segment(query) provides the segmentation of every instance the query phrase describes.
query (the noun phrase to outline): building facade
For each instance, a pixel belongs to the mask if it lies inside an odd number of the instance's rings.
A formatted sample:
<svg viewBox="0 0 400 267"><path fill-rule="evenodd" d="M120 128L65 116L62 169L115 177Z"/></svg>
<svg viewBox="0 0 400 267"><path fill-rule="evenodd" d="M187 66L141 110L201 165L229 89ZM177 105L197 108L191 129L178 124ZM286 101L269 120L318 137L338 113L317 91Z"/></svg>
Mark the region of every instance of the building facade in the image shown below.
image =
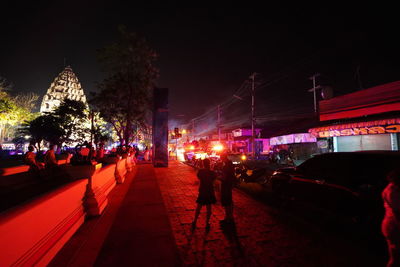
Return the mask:
<svg viewBox="0 0 400 267"><path fill-rule="evenodd" d="M364 151L367 150L399 150L400 130L400 81L396 81L367 89L326 100L320 101L320 121L324 126L309 129L309 132L320 140L326 139L331 145L334 152Z"/></svg>
<svg viewBox="0 0 400 267"><path fill-rule="evenodd" d="M87 104L86 96L82 87L76 75L70 66L67 66L54 80L51 84L43 98L40 109L40 112L47 112L52 111L55 107L59 106L62 100L66 98L73 100L81 101Z"/></svg>

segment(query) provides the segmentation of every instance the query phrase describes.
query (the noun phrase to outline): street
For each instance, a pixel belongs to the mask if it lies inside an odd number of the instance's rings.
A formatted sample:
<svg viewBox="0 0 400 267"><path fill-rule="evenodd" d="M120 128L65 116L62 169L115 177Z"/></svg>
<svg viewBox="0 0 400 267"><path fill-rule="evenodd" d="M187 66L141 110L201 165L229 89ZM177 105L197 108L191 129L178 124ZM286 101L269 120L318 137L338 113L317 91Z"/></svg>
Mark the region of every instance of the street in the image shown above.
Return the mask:
<svg viewBox="0 0 400 267"><path fill-rule="evenodd" d="M170 219L175 239L182 259L185 265L202 266L224 265L229 266L368 266L385 266L386 255L366 238L362 240L348 233L339 233L339 229L332 230L317 224L314 224L293 212L279 209L253 199L241 191L235 189L233 195L235 206L235 215L236 227L229 229L221 229L219 222L223 217L223 208L218 204L213 206L213 214L211 220L211 230L207 234L205 230L205 207L202 211L197 229L192 233L191 228L197 194L198 182L194 168L178 162L171 162L167 172L165 169L155 169L158 182Z"/></svg>

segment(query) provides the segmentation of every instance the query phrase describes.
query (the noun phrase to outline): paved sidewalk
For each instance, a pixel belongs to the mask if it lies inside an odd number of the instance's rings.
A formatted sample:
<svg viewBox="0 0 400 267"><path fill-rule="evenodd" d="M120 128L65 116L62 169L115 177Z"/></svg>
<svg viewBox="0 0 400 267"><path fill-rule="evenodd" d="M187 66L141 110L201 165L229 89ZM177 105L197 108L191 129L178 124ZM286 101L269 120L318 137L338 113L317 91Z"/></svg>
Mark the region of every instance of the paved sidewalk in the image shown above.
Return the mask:
<svg viewBox="0 0 400 267"><path fill-rule="evenodd" d="M144 164L136 166L134 172L127 174L125 183L116 186L109 195L109 204L102 215L88 220L67 243L49 265L54 267L65 266L154 266L181 266L181 263L167 214L154 173L154 169L151 164Z"/></svg>
<svg viewBox="0 0 400 267"><path fill-rule="evenodd" d="M235 188L233 195L235 206L235 226L221 228L219 222L223 217L223 208L218 204L213 206L210 232L205 232L205 208L202 212L195 231L191 230L198 189L198 181L195 170L191 167L172 160L168 168L153 168L150 163L136 166L137 174L129 173L125 183L116 187L110 195L110 205L102 216L86 222L55 259L50 266L205 266L385 266L381 258L376 258L374 254L326 233L312 228L307 223L257 201Z"/></svg>

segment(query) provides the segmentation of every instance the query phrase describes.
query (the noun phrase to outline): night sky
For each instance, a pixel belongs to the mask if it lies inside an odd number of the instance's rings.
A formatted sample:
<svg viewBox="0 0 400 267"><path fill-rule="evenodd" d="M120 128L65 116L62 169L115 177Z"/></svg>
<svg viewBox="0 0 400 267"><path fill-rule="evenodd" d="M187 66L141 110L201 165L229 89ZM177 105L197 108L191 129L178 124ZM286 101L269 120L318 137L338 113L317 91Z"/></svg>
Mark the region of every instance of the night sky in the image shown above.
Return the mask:
<svg viewBox="0 0 400 267"><path fill-rule="evenodd" d="M0 74L14 84L14 92L25 92L32 91L44 95L50 84L64 66L64 58L78 76L87 95L91 91L96 91L96 81L101 81L103 76L96 61L96 50L115 40L118 25L123 24L147 39L150 45L159 55L157 65L161 71L157 86L170 88L170 107L172 120L188 121L196 116L208 120L216 118L213 108L224 102L221 117L234 123L233 115L240 122L240 113L245 121L249 111L249 88L238 90L251 73L257 72L257 115L267 120L288 116L305 114L313 110L312 94L306 91L313 86L308 77L317 72L322 74L317 83L332 86L335 96L400 79L398 28L399 23L390 11L394 8L346 8L346 11L326 7L318 10L306 8L269 8L256 5L231 9L217 7L196 9L166 7L150 8L139 8L112 1L80 2L71 1L59 2L55 3L33 3L15 6L2 6L1 13ZM240 101L231 96L237 93L246 100ZM208 117L201 115L210 110Z"/></svg>

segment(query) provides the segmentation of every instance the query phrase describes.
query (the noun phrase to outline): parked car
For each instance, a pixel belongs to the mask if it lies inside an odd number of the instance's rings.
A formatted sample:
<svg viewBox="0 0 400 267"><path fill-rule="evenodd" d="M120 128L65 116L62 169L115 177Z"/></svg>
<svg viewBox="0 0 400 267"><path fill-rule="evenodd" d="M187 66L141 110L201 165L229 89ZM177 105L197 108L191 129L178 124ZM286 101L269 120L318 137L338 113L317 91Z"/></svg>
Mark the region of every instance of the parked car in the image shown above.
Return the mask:
<svg viewBox="0 0 400 267"><path fill-rule="evenodd" d="M332 212L351 217L355 220L380 220L383 215L383 205L380 194L387 184L386 177L389 172L394 169L400 167L400 153L396 151L363 151L361 152L341 152L329 153L317 155L307 160L297 167L284 168L276 170L269 179L267 183L271 190L280 198L284 200L292 200L311 204L311 207L321 208Z"/></svg>

